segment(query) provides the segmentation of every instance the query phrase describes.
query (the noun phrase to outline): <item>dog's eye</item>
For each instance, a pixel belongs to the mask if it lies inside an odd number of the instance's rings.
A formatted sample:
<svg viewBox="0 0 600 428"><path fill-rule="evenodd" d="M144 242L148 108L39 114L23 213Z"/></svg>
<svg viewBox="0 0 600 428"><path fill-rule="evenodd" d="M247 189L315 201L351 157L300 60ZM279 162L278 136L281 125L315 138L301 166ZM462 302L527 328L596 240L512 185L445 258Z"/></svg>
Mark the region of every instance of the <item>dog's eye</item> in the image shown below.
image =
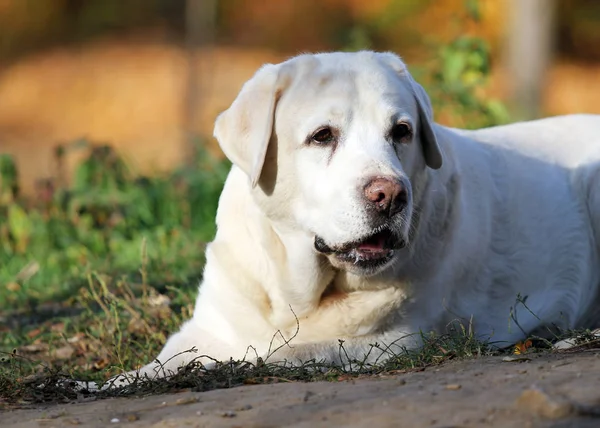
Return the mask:
<svg viewBox="0 0 600 428"><path fill-rule="evenodd" d="M391 139L396 142L405 142L411 137L412 133L412 129L408 124L404 123L396 123L392 128L390 134Z"/></svg>
<svg viewBox="0 0 600 428"><path fill-rule="evenodd" d="M334 133L332 129L328 127L324 127L316 131L311 137L311 141L320 144L324 145L329 144L335 141L335 137Z"/></svg>

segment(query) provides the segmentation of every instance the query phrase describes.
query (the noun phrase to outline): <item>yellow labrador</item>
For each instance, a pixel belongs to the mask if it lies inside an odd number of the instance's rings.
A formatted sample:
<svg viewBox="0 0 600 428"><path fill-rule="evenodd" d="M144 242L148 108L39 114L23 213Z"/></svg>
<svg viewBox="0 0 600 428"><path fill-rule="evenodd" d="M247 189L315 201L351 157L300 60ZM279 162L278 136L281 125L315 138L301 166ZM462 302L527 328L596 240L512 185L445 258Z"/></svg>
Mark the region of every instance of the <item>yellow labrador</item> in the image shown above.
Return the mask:
<svg viewBox="0 0 600 428"><path fill-rule="evenodd" d="M167 375L196 357L209 365L212 358L223 360L271 356L271 360L319 360L342 363L338 339L343 339L347 357L375 361L402 347L419 346L419 331L443 331L451 320L469 320L478 336L505 347L546 326L565 328L593 326L599 316L600 255L600 116L582 115L565 116L474 131L453 129L434 124L431 104L423 88L414 81L402 60L390 53L362 52L301 55L278 65L265 65L245 84L235 101L216 121L215 136L233 165L222 193L217 214L218 233L206 252L207 261L193 317L168 340L157 361L141 369L141 375ZM182 353L194 346L199 353ZM372 351L371 344L383 345Z"/></svg>

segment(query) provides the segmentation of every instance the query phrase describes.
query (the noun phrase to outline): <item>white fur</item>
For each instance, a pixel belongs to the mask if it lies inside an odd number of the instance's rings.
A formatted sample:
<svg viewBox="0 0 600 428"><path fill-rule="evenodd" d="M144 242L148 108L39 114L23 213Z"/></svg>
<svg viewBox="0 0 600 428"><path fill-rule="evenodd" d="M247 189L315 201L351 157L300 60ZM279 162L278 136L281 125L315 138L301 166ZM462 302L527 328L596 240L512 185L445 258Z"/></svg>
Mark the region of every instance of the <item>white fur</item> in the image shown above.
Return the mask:
<svg viewBox="0 0 600 428"><path fill-rule="evenodd" d="M472 131L453 129L433 124L429 99L395 55L361 52L302 55L282 64L265 66L245 85L233 106L218 118L214 134L234 164L222 192L217 217L218 233L207 249L207 261L193 317L169 339L158 359L167 373L195 358L210 364L208 356L219 360L265 357L291 337L270 359L310 359L340 362L338 338L344 340L347 355L361 360L373 343L411 347L420 343L413 333L444 330L453 319L471 323L477 335L505 347L549 325L562 328L591 327L599 321L600 251L600 116L573 115ZM333 245L356 240L372 231L360 189L367 178L380 175L395 176L407 186L412 196L396 227L409 242L384 268L367 274L314 251L315 234ZM321 125L336 126L342 133L336 149L306 144L306 138ZM409 122L415 131L412 141L405 144L391 144L384 133L393 119ZM157 366L155 362L141 369L142 374L154 375ZM167 363L169 358L195 346L198 354L185 353ZM386 356L383 350L370 353L370 362ZM527 310L516 297L526 298Z"/></svg>

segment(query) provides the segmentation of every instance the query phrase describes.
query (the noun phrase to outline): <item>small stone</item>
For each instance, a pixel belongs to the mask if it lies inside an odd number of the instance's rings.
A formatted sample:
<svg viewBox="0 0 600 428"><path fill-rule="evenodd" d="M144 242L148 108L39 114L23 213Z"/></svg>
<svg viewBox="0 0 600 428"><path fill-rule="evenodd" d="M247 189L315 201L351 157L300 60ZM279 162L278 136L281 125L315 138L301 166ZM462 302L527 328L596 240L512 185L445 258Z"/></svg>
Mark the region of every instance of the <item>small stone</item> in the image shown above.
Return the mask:
<svg viewBox="0 0 600 428"><path fill-rule="evenodd" d="M124 418L129 422L133 422L139 420L139 415L135 414L129 414Z"/></svg>
<svg viewBox="0 0 600 428"><path fill-rule="evenodd" d="M113 418L109 421L112 423L118 423L121 421L117 418Z"/></svg>
<svg viewBox="0 0 600 428"><path fill-rule="evenodd" d="M242 406L236 409L236 410L240 411L244 411L252 409L252 406L248 404L243 406Z"/></svg>
<svg viewBox="0 0 600 428"><path fill-rule="evenodd" d="M232 411L224 411L221 416L227 418L232 418L237 416L236 412Z"/></svg>
<svg viewBox="0 0 600 428"><path fill-rule="evenodd" d="M184 405L191 404L199 402L199 399L196 397L188 397L184 398L181 398L177 400L176 399L175 405Z"/></svg>
<svg viewBox="0 0 600 428"><path fill-rule="evenodd" d="M449 384L444 387L448 390L457 390L461 389L462 386L459 384Z"/></svg>
<svg viewBox="0 0 600 428"><path fill-rule="evenodd" d="M532 388L524 391L517 400L517 405L520 409L548 419L559 419L568 416L574 412L574 406L569 402L562 399L554 398L537 388Z"/></svg>
<svg viewBox="0 0 600 428"><path fill-rule="evenodd" d="M316 394L311 391L306 391L306 392L303 399L304 402L307 402L310 398Z"/></svg>
<svg viewBox="0 0 600 428"><path fill-rule="evenodd" d="M502 358L503 363L504 362L522 362L529 361L532 359L531 358L524 356L509 356Z"/></svg>

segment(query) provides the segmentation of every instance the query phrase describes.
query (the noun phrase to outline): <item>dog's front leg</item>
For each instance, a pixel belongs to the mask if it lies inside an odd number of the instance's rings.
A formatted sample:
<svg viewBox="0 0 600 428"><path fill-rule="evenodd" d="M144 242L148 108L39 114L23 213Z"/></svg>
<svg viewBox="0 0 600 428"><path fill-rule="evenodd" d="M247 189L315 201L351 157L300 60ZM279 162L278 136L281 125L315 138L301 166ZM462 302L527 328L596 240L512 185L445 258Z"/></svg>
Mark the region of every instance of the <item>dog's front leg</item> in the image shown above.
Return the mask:
<svg viewBox="0 0 600 428"><path fill-rule="evenodd" d="M295 365L301 365L306 362L311 361L327 364L333 364L350 369L354 368L357 364L377 364L385 361L408 350L422 346L422 336L407 326L400 325L394 327L383 333L377 333L356 337L344 337L333 340L326 340L315 343L301 344L296 344L292 341L285 345L268 357L271 362L285 361Z"/></svg>
<svg viewBox="0 0 600 428"><path fill-rule="evenodd" d="M138 369L123 373L112 378L104 384L103 389L128 385L139 380L151 380L170 377L177 373L179 369L193 362L201 363L207 369L213 368L215 362L214 358L221 358L235 354L227 349L225 344L201 327L194 318L185 322L179 331L175 333L168 339L159 355L151 362ZM213 354L218 350L218 356Z"/></svg>
<svg viewBox="0 0 600 428"><path fill-rule="evenodd" d="M294 337L295 343L310 342L316 342L329 339L360 336L370 334L380 330L382 325L400 306L405 299L405 293L400 288L388 287L383 289L371 290L361 290L349 292L341 292L335 291L324 296L317 307L307 315L297 320L297 324L287 331L288 337Z"/></svg>

